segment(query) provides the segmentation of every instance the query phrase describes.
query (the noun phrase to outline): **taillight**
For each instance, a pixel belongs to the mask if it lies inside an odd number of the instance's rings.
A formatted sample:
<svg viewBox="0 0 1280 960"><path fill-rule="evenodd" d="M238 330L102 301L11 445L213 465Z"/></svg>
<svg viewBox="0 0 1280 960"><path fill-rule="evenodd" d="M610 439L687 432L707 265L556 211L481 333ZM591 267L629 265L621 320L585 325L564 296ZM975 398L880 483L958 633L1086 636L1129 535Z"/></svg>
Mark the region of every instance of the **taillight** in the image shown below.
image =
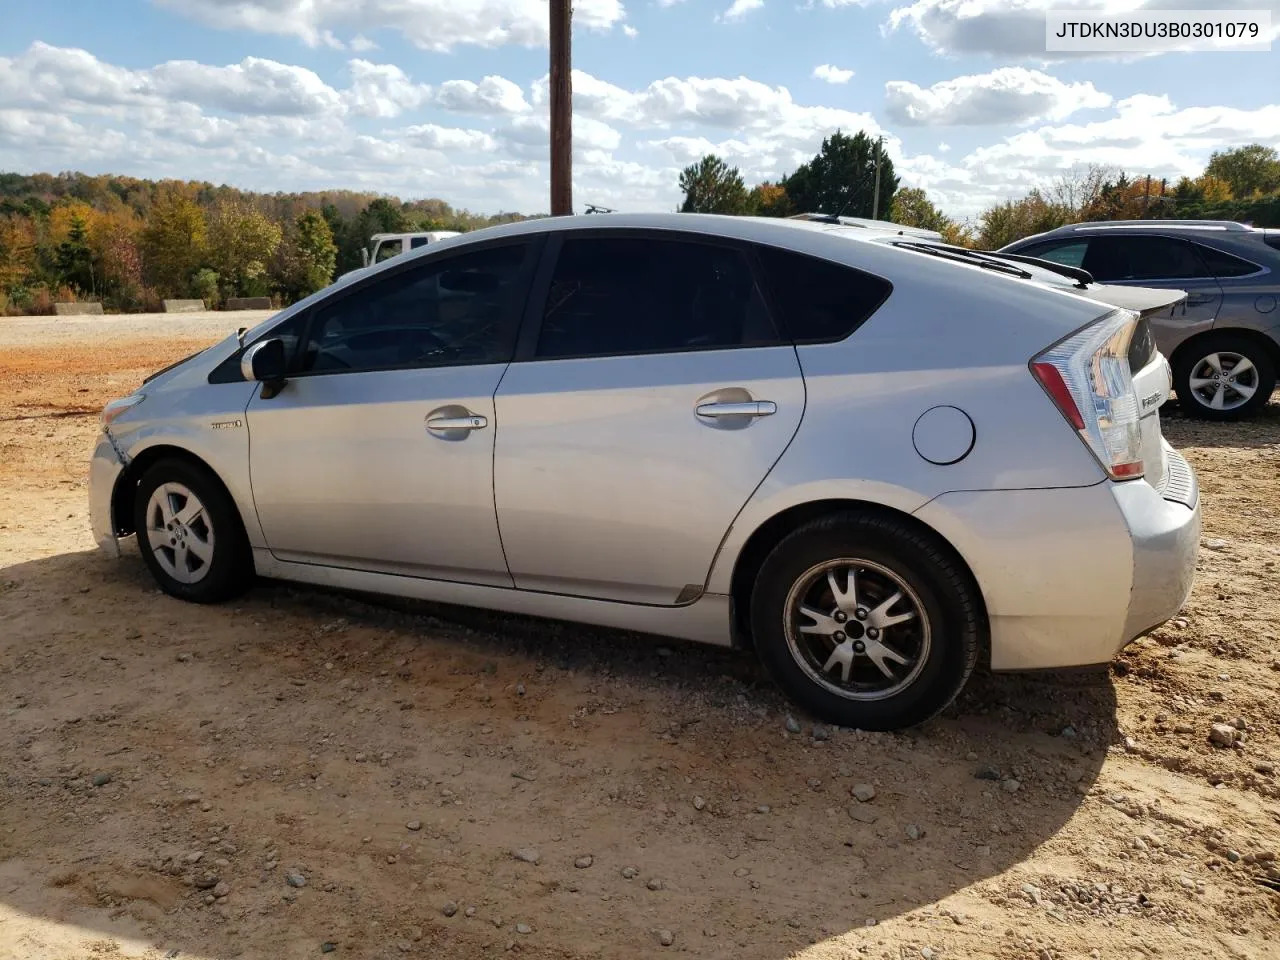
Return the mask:
<svg viewBox="0 0 1280 960"><path fill-rule="evenodd" d="M1139 406L1129 361L1129 350L1139 315L1131 311L1117 310L1084 328L1033 359L1030 370L1066 419L1076 430L1110 476L1116 479L1140 478L1144 472Z"/></svg>

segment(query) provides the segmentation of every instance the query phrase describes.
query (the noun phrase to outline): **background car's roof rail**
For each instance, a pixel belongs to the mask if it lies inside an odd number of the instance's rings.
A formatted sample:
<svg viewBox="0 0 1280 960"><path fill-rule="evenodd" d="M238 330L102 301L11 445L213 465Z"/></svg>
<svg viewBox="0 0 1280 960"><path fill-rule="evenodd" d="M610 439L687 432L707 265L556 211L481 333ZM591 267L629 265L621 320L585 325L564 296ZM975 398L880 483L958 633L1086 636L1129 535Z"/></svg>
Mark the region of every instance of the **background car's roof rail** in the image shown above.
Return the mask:
<svg viewBox="0 0 1280 960"><path fill-rule="evenodd" d="M1174 227L1184 229L1192 229L1235 232L1246 232L1254 228L1240 222L1221 220L1189 220L1167 219L1153 220L1140 220L1092 221L1068 225L1062 229L1070 231L1078 230L1152 228L1158 229Z"/></svg>

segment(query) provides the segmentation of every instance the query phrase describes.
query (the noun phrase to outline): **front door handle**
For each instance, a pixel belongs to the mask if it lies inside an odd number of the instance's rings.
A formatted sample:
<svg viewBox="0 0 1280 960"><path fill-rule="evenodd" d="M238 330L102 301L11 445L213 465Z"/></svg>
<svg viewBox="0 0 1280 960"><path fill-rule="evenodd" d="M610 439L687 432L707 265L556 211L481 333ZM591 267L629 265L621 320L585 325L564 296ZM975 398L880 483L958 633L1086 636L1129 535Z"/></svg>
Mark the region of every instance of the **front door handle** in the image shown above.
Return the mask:
<svg viewBox="0 0 1280 960"><path fill-rule="evenodd" d="M487 428L487 418L481 415L471 414L462 416L444 416L428 418L426 424L428 429L434 431L473 430Z"/></svg>
<svg viewBox="0 0 1280 960"><path fill-rule="evenodd" d="M760 417L772 415L777 412L777 404L771 401L751 401L747 402L717 402L699 404L695 409L696 415L710 418L733 417Z"/></svg>

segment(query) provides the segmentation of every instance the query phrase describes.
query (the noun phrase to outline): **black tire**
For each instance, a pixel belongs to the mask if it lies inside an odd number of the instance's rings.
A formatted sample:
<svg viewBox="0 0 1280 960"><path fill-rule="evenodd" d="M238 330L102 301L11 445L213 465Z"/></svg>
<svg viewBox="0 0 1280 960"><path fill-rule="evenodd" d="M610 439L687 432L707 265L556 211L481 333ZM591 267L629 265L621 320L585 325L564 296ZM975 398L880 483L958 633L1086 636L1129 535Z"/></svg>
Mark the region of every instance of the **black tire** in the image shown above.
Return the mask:
<svg viewBox="0 0 1280 960"><path fill-rule="evenodd" d="M1276 385L1276 371L1273 359L1264 344L1257 339L1246 335L1224 332L1209 335L1180 350L1174 372L1174 386L1177 393L1180 407L1187 416L1206 420L1231 421L1243 419L1254 415L1269 402ZM1252 396L1238 406L1228 409L1215 409L1192 389L1190 380L1206 362L1206 358L1216 354L1233 354L1247 359L1255 368L1250 383L1255 388ZM1211 369L1199 371L1201 375L1213 373ZM1233 394L1229 390L1224 394L1229 399Z"/></svg>
<svg viewBox="0 0 1280 960"><path fill-rule="evenodd" d="M750 601L751 622L756 651L771 676L792 700L818 718L831 724L868 730L893 730L920 724L937 714L954 700L973 672L986 637L986 623L973 579L940 540L893 516L849 511L811 521L784 538L766 558L756 578ZM859 577L873 590L877 577L887 584L895 577L907 586L924 613L906 626L907 633L893 635L909 641L914 631L917 667L903 667L905 686L880 700L851 699L826 687L801 665L803 654L791 652L789 631L803 644L802 635L787 627L789 595L820 565L847 558L871 565ZM867 673L876 666L865 653L866 663L856 659L852 670ZM887 644L895 627L886 626L880 636ZM844 627L863 632L865 627L850 620ZM926 623L929 630L927 648L921 637ZM872 631L866 630L861 639L868 644ZM844 639L855 646L852 630ZM835 640L806 641L814 646Z"/></svg>
<svg viewBox="0 0 1280 960"><path fill-rule="evenodd" d="M174 597L196 603L217 603L239 595L251 584L254 574L252 552L237 508L221 483L205 468L181 459L164 459L147 468L139 482L134 497L134 527L140 552L160 588ZM184 530L178 549L193 540L188 559L180 568L175 548L152 543L148 514L153 494L165 484L176 484L189 491L203 506L202 517L197 517ZM195 543L209 545L207 562L195 556ZM165 567L187 570L190 583L178 578ZM176 533L172 542L179 542ZM212 537L202 536L211 531Z"/></svg>

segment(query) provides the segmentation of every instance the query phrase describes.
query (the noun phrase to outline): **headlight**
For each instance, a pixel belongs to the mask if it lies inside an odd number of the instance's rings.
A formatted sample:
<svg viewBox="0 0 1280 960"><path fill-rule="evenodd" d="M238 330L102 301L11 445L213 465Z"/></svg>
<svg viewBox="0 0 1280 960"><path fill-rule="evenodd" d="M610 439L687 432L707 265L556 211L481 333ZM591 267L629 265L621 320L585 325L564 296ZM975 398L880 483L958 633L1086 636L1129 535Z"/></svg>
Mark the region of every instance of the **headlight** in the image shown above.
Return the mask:
<svg viewBox="0 0 1280 960"><path fill-rule="evenodd" d="M145 394L139 393L111 401L104 408L100 416L101 421L104 428L110 426L113 421L126 411L140 403L145 399Z"/></svg>

